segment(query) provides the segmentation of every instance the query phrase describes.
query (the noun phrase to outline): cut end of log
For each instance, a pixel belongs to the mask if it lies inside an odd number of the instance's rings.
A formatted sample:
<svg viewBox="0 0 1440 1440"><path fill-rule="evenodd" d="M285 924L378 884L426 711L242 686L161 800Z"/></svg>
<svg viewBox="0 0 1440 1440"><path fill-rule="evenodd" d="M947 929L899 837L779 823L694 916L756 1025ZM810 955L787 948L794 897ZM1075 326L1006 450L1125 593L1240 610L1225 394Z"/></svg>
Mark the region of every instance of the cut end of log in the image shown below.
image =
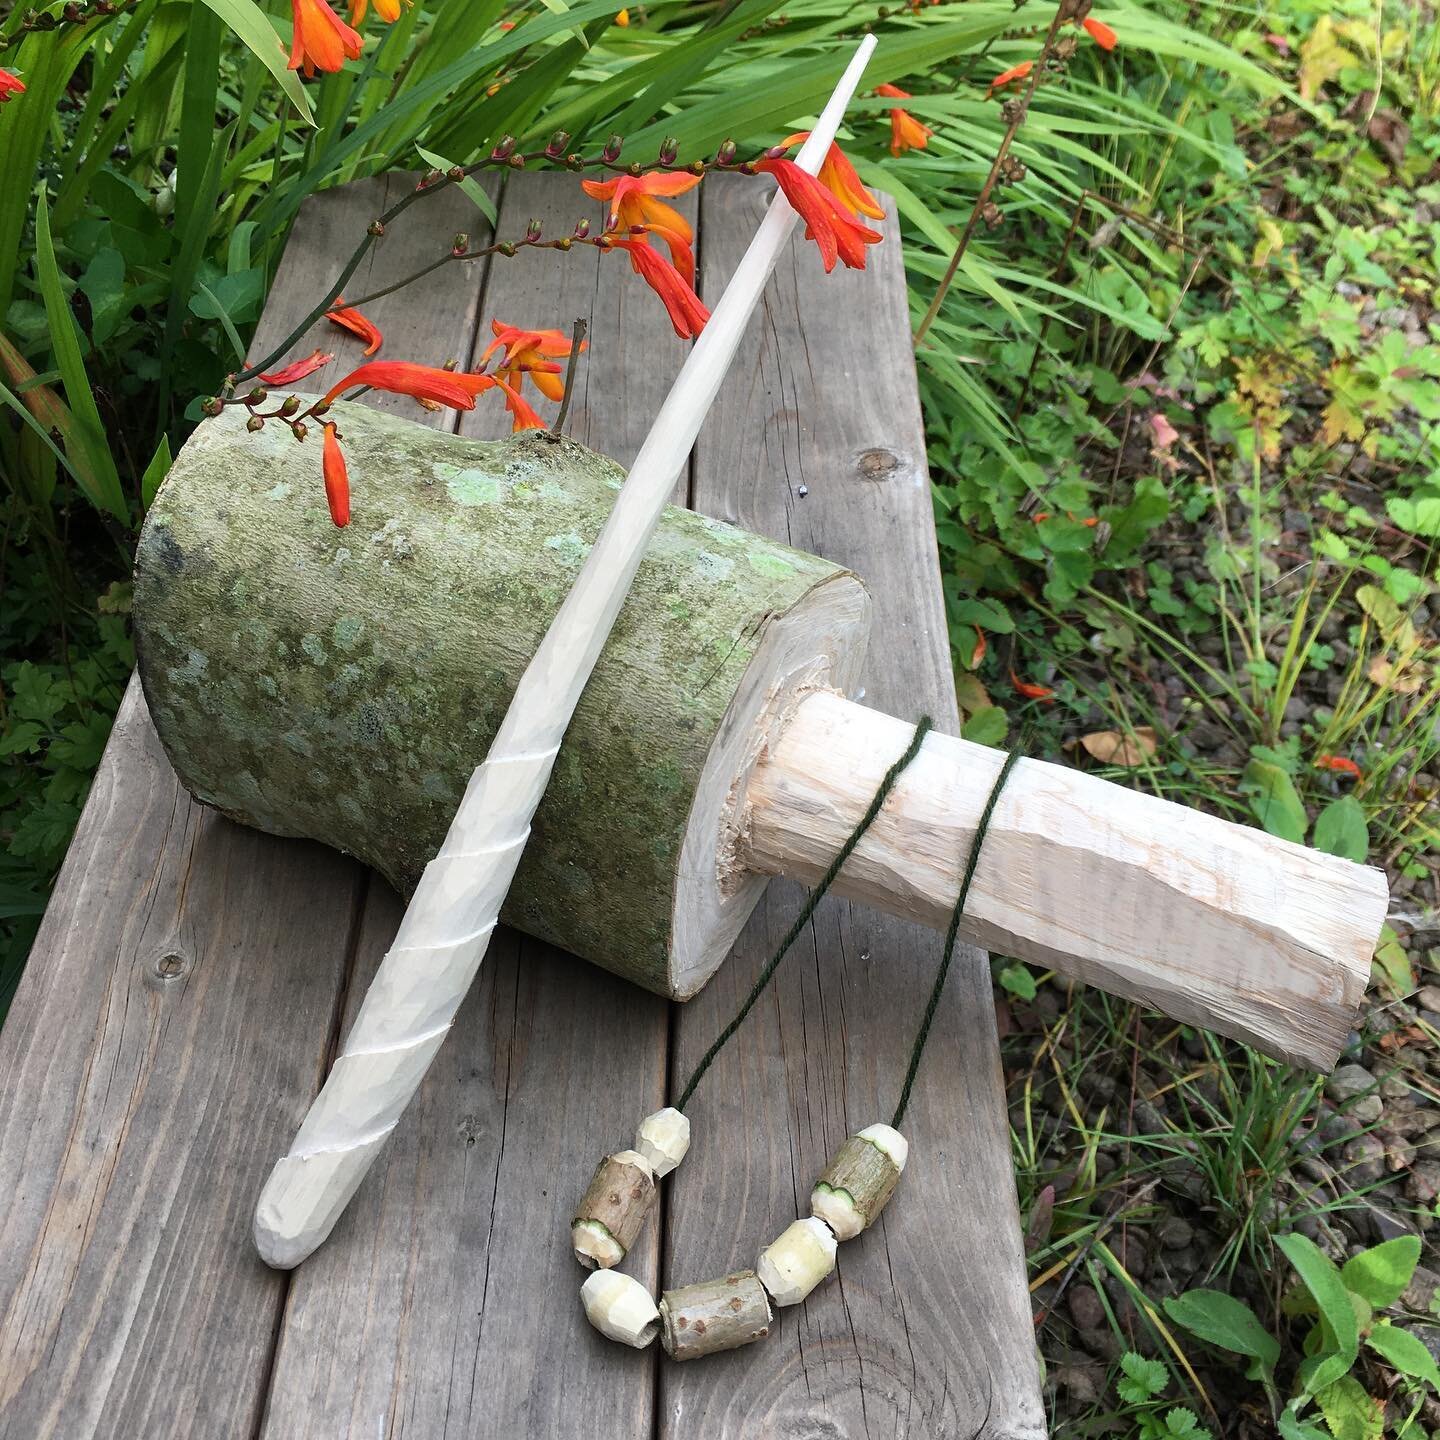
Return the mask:
<svg viewBox="0 0 1440 1440"><path fill-rule="evenodd" d="M770 878L746 863L743 851L744 798L752 771L787 727L805 698L821 689L851 690L857 682L871 620L871 601L862 583L849 572L838 572L814 587L786 613L771 620L718 730L696 787L679 861L670 940L670 994L688 1000L702 988L729 953Z"/></svg>

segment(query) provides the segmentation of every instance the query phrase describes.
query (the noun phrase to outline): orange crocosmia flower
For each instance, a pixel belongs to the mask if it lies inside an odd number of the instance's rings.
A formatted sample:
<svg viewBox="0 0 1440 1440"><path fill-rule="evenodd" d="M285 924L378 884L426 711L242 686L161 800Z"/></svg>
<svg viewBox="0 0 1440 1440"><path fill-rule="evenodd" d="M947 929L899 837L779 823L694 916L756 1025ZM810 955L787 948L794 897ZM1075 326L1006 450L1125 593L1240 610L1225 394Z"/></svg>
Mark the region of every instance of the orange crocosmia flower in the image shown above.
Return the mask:
<svg viewBox="0 0 1440 1440"><path fill-rule="evenodd" d="M928 140L934 132L902 108L892 108L889 112L892 130L890 147L892 155L897 157L906 150L926 147ZM877 87L874 93L883 98L905 99L912 98L910 94L889 83Z"/></svg>
<svg viewBox="0 0 1440 1440"><path fill-rule="evenodd" d="M257 378L266 385L281 386L292 384L307 377L323 367L335 358L334 354L317 349L311 355L273 372L259 374Z"/></svg>
<svg viewBox="0 0 1440 1440"><path fill-rule="evenodd" d="M336 425L328 422L324 427L322 466L327 502L332 520L336 527L343 528L348 525L350 518L350 502L348 476L345 458L339 444Z"/></svg>
<svg viewBox="0 0 1440 1440"><path fill-rule="evenodd" d="M623 28L630 26L630 17L628 8L623 8L615 15L615 24Z"/></svg>
<svg viewBox="0 0 1440 1440"><path fill-rule="evenodd" d="M591 198L609 202L605 228L611 231L641 228L659 235L667 244L673 264L687 285L694 285L693 231L687 221L672 207L663 203L660 197L672 198L686 193L700 183L701 176L685 173L653 172L642 176L620 176L608 181L581 180L582 188Z"/></svg>
<svg viewBox="0 0 1440 1440"><path fill-rule="evenodd" d="M13 94L25 93L26 85L14 74L0 68L0 104L8 101Z"/></svg>
<svg viewBox="0 0 1440 1440"><path fill-rule="evenodd" d="M376 12L386 23L392 23L401 16L401 0L374 0ZM352 26L359 26L363 21L368 10L369 0L350 0L350 22ZM412 3L412 0L405 0L406 4Z"/></svg>
<svg viewBox="0 0 1440 1440"><path fill-rule="evenodd" d="M345 391L363 386L409 396L422 401L429 400L454 409L473 410L476 396L496 384L494 377L447 370L401 361L376 361L361 366L337 382L323 398L322 405L329 405Z"/></svg>
<svg viewBox="0 0 1440 1440"><path fill-rule="evenodd" d="M1034 60L1027 60L1003 72L992 80L988 91L992 96L999 90L1015 82L1023 80L1029 76L1034 66Z"/></svg>
<svg viewBox="0 0 1440 1440"><path fill-rule="evenodd" d="M820 251L826 273L832 272L837 256L849 269L865 268L865 246L881 241L881 234L863 225L820 182L787 158L765 158L755 164L756 170L774 175L787 200L805 222L807 238L814 240Z"/></svg>
<svg viewBox="0 0 1440 1440"><path fill-rule="evenodd" d="M564 388L561 365L551 363L554 359L568 357L572 350L572 339L559 330L527 330L505 324L498 319L492 321L493 340L480 357L481 369L497 350L503 350L502 362L497 366L496 377L509 388L520 390L524 375L528 373L541 393L553 401L563 400ZM587 344L582 342L582 354Z"/></svg>
<svg viewBox="0 0 1440 1440"><path fill-rule="evenodd" d="M1026 698L1036 700L1042 703L1053 703L1055 692L1049 687L1020 680L1012 668L1010 672L1010 679L1016 691Z"/></svg>
<svg viewBox="0 0 1440 1440"><path fill-rule="evenodd" d="M1087 16L1082 22L1083 28L1100 47L1107 52L1111 51L1116 47L1118 40L1116 33L1111 27L1096 19Z"/></svg>
<svg viewBox="0 0 1440 1440"><path fill-rule="evenodd" d="M377 353L383 344L383 335L377 326L357 310L351 307L345 307L342 300L337 300L335 308L328 312L326 318L342 328L348 330L366 342L366 347L362 353L367 358Z"/></svg>
<svg viewBox="0 0 1440 1440"><path fill-rule="evenodd" d="M1357 780L1362 778L1362 771L1360 766L1354 761L1346 757L1327 754L1316 756L1315 767L1338 773L1348 775Z"/></svg>
<svg viewBox="0 0 1440 1440"><path fill-rule="evenodd" d="M520 393L518 386L513 386L497 376L494 382L506 395L506 408L513 417L512 434L528 429L544 429L546 425Z"/></svg>
<svg viewBox="0 0 1440 1440"><path fill-rule="evenodd" d="M817 177L838 201L854 214L862 214L875 219L884 219L884 212L875 198L862 183L851 162L836 143L832 142ZM780 142L780 147L788 150L804 142L809 136L809 131L793 134Z"/></svg>
<svg viewBox="0 0 1440 1440"><path fill-rule="evenodd" d="M643 237L615 238L611 244L628 252L634 269L658 295L664 304L676 333L681 339L692 339L699 335L709 317L709 312L679 271L657 254Z"/></svg>
<svg viewBox="0 0 1440 1440"><path fill-rule="evenodd" d="M364 44L360 35L338 17L325 0L292 0L293 22L293 42L288 67L293 70L303 69L307 77L313 77L316 71L335 72L341 69L345 59L358 59Z"/></svg>

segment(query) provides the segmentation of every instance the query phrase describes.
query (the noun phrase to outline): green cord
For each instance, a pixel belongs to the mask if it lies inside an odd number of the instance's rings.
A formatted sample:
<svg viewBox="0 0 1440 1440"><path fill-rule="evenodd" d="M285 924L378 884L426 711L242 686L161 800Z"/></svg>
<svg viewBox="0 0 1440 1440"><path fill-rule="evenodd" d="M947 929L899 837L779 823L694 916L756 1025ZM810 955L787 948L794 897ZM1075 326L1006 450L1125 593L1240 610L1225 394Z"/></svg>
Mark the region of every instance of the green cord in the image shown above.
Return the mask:
<svg viewBox="0 0 1440 1440"><path fill-rule="evenodd" d="M674 1108L683 1111L699 1082L723 1047L737 1032L845 864L877 816L899 778L918 753L932 723L928 716L922 717L904 754L887 770L867 810L816 887L810 893L805 904L737 1012L700 1059ZM959 926L978 863L982 841L987 832L1003 788L1024 747L1008 753L979 818L946 937L942 961L914 1042L900 1098L892 1119L891 1127L898 1128L905 1114L952 960Z"/></svg>
<svg viewBox="0 0 1440 1440"><path fill-rule="evenodd" d="M719 1052L738 1030L838 875L843 866L877 816L899 777L919 751L932 722L926 715L920 720L907 750L887 771L866 812L817 886L811 892L803 908L760 975L737 1013L698 1062L675 1107L683 1111L701 1079Z"/></svg>
<svg viewBox="0 0 1440 1440"><path fill-rule="evenodd" d="M1018 748L1008 753L979 818L956 902L948 927L941 964L916 1036L898 1104L890 1123L892 1128L898 1129L907 1109L916 1076L953 957L960 921L977 866L982 842L987 832L1002 790L1022 751Z"/></svg>

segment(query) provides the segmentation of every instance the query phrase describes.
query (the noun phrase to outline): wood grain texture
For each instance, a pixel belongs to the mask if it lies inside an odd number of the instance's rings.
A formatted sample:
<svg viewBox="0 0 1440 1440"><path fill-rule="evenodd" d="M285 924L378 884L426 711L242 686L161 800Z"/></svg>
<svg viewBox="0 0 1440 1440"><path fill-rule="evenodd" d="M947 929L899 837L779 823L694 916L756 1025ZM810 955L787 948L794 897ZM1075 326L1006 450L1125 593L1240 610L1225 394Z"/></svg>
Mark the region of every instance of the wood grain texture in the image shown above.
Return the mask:
<svg viewBox="0 0 1440 1440"><path fill-rule="evenodd" d="M394 894L335 853L242 830L195 806L179 791L135 690L126 703L0 1045L0 1435L9 1440L104 1436L509 1437L945 1436L1042 1434L987 976L974 957L957 967L905 1130L916 1146L897 1196L870 1232L842 1246L838 1275L747 1350L684 1367L604 1341L584 1321L567 1222L598 1157L625 1144L666 1091L667 1005L589 966L507 932L498 937L438 1064L328 1246L292 1278L266 1271L249 1244L250 1211L269 1163L286 1145L401 914ZM881 616L867 681L875 704L954 725L913 377L908 368L899 248L892 234L869 277L823 277L806 245L776 287L698 453L698 506L854 565L873 582ZM938 951L938 937L840 903L824 906L778 984L695 1097L693 1149L661 1190L668 1286L744 1268L805 1206L812 1181L845 1135L888 1114ZM570 433L628 462L684 353L658 303L621 257L589 253L511 260L455 289L452 272L373 307L392 359L474 355L477 317L566 329L576 313L593 317L594 352L582 368ZM280 339L396 184L392 179L318 197L304 208L251 354ZM799 904L796 886L782 886L702 998L676 1010L682 1079ZM379 247L352 294L413 267L477 218L458 194L418 205ZM711 180L699 243L703 287L713 294L757 220L760 186ZM520 176L504 195L503 233L518 233L533 214L554 234L594 208L571 178ZM327 325L290 352L340 351L319 387L359 360L358 345ZM649 1223L624 1269L658 1292L660 1225ZM508 417L486 396L465 433L502 434ZM419 419L409 400L379 402Z"/></svg>
<svg viewBox="0 0 1440 1440"><path fill-rule="evenodd" d="M978 951L958 957L904 1127L913 1147L902 1189L871 1230L842 1246L836 1273L801 1306L782 1313L772 1337L747 1351L661 1371L660 1433L664 1436L1033 1437L1044 1434L987 969ZM907 717L928 711L943 731L957 723L906 314L901 252L893 218L866 274L824 275L812 247L797 239L751 329L751 362L738 366L696 448L695 507L851 566L870 581L876 604L865 701ZM860 1127L889 1117L940 951L938 935L834 900L823 905L764 1000L717 1061L689 1107L694 1143L666 1198L664 1283L671 1287L752 1264L758 1252L808 1207L810 1188L838 1144ZM678 1085L734 1010L801 901L798 886L775 884L730 959L703 993L677 1013L672 1072ZM763 187L713 178L703 188L701 238L705 289L722 285L759 213Z"/></svg>
<svg viewBox="0 0 1440 1440"><path fill-rule="evenodd" d="M192 802L172 775L133 680L0 1042L0 1434L10 1440L151 1434L246 1435L258 1421L284 1285L254 1254L248 1233L256 1182L321 1076L362 881L356 864L309 843L277 841L233 825Z"/></svg>
<svg viewBox="0 0 1440 1440"><path fill-rule="evenodd" d="M410 1111L325 1247L294 1275L264 1433L268 1440L330 1436L505 1437L521 1434L604 1440L651 1434L658 1345L637 1353L600 1337L585 1320L579 1290L586 1275L569 1247L569 1221L599 1158L631 1144L637 1123L664 1103L667 1003L562 953L502 928ZM579 246L567 256L540 252L493 264L480 307L482 351L492 318L527 327L568 329L576 314L591 319L595 345L585 365L572 431L593 447L628 461L645 433L635 413L652 411L683 355L660 306L624 264L598 281L594 252ZM550 234L566 233L592 206L572 179L512 176L502 197L498 233L514 236L536 217ZM397 899L377 883L369 897L350 1011L357 1005L401 917ZM644 1226L624 1270L657 1293L659 1214ZM489 439L508 433L510 417L487 395L464 420L461 433Z"/></svg>
<svg viewBox="0 0 1440 1440"><path fill-rule="evenodd" d="M261 1265L248 1235L254 1200L269 1163L285 1146L324 1075L365 883L361 867L333 852L240 829L197 805L182 791L156 738L137 683L132 682L0 1044L0 1437L28 1440L151 1433L225 1437L253 1434L262 1413L286 1281ZM410 182L399 176L316 197L298 220L251 353L264 354L309 306L369 218ZM465 355L475 320L432 280L369 310L398 354L437 345ZM417 268L436 243L413 227L383 240L356 281L379 285ZM324 343L338 359L311 384L327 384L359 359L359 343L328 326L293 349L298 356ZM429 217L448 237L473 208L457 194L430 201Z"/></svg>

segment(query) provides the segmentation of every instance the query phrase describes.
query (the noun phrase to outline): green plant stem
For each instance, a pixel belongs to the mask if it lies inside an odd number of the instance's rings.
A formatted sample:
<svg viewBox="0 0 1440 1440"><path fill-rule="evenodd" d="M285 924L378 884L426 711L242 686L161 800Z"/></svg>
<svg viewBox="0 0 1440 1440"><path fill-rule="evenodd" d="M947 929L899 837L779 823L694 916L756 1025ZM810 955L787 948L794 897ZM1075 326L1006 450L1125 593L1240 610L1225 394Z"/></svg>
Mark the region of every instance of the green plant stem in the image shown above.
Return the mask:
<svg viewBox="0 0 1440 1440"><path fill-rule="evenodd" d="M1025 92L1004 134L987 176L974 202L960 238L933 297L914 335L913 342L916 349L920 347L937 316L969 245L1014 139L1028 112L1029 104L1050 59L1059 29L1070 8L1069 0L1059 0L1039 56L1029 76Z"/></svg>

